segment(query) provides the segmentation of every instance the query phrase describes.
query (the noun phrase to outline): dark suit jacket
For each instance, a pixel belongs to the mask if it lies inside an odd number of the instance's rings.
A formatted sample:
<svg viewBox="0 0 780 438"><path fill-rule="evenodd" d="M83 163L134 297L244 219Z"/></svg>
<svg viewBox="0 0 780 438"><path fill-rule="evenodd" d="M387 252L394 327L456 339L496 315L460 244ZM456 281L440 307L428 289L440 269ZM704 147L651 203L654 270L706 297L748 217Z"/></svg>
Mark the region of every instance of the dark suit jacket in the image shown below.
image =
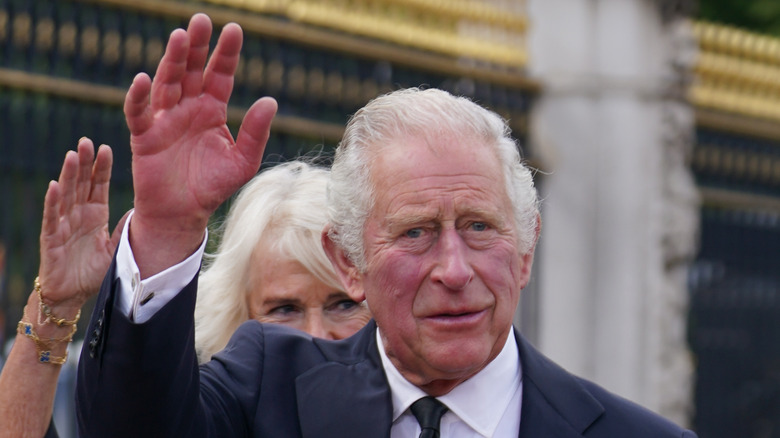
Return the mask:
<svg viewBox="0 0 780 438"><path fill-rule="evenodd" d="M114 308L114 266L102 286L79 364L77 407L81 437L187 437L206 436L229 437L389 437L392 415L391 396L378 354L373 321L351 338L341 341L318 340L292 329L250 321L239 328L226 348L209 363L198 368L193 343L193 315L196 279L145 324L134 324ZM540 354L517 332L523 375L523 389L520 438L584 437L651 438L695 436L656 415L589 382L574 377Z"/></svg>

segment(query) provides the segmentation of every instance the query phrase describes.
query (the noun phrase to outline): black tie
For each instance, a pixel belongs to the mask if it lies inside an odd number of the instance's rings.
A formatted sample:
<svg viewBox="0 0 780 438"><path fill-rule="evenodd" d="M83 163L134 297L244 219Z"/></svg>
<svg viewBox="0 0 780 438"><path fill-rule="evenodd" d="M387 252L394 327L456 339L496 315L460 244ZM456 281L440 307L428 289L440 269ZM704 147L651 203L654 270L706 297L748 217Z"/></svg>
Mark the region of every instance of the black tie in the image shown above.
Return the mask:
<svg viewBox="0 0 780 438"><path fill-rule="evenodd" d="M446 406L433 397L428 396L420 399L413 403L410 408L411 411L418 421L421 427L420 438L440 438L439 428L441 418L448 409Z"/></svg>

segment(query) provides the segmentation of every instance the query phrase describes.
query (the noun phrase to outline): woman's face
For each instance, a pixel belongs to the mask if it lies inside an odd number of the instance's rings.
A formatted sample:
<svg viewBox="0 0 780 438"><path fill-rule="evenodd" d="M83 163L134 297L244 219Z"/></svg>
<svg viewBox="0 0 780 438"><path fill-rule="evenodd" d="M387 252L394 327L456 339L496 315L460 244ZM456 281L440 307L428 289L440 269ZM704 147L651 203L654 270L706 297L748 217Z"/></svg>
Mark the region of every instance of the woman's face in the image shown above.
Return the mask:
<svg viewBox="0 0 780 438"><path fill-rule="evenodd" d="M371 316L365 304L355 302L342 290L333 288L320 281L296 260L265 250L267 246L260 243L253 253L249 278L248 304L250 317L261 322L281 324L304 331L318 338L331 339L341 339L351 336L366 324Z"/></svg>

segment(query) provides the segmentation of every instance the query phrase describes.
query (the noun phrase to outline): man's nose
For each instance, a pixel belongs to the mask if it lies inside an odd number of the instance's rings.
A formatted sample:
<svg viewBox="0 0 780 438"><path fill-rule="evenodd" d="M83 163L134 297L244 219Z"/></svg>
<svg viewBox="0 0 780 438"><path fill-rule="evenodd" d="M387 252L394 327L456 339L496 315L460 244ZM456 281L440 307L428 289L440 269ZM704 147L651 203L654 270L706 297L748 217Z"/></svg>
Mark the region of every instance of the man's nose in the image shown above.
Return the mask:
<svg viewBox="0 0 780 438"><path fill-rule="evenodd" d="M440 234L437 243L437 259L436 264L431 274L433 280L441 283L451 290L460 290L466 287L473 277L474 272L469 262L468 254L470 250L466 243L455 229L443 229Z"/></svg>

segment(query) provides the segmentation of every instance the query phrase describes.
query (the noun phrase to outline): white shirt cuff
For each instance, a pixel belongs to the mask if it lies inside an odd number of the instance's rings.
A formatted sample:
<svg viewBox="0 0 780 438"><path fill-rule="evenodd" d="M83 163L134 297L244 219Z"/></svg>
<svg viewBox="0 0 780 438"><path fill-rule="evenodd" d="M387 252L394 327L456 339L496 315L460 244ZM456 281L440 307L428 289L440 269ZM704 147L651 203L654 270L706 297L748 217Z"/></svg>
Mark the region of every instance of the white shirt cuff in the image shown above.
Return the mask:
<svg viewBox="0 0 780 438"><path fill-rule="evenodd" d="M192 279L200 271L200 264L208 237L208 229L204 234L204 238L199 248L185 260L173 266L146 279L142 280L129 243L129 227L133 213L131 212L124 226L117 252L117 262L116 276L119 281L119 287L116 298L121 311L133 321L140 324L149 320L166 304L176 296Z"/></svg>

